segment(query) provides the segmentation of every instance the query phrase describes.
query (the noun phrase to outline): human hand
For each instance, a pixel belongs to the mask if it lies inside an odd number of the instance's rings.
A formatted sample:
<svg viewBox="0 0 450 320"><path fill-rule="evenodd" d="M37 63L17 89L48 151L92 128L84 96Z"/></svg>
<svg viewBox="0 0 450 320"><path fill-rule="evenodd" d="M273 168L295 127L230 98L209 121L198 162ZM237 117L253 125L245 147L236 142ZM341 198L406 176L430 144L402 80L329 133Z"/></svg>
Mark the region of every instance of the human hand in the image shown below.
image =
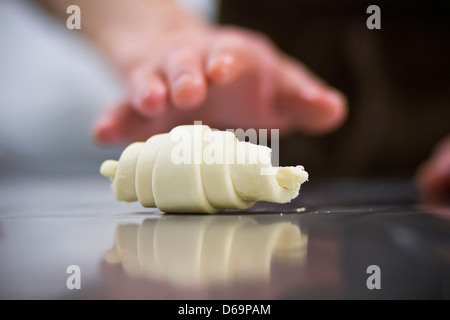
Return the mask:
<svg viewBox="0 0 450 320"><path fill-rule="evenodd" d="M119 44L123 48L115 59L128 85L128 95L125 101L107 110L100 118L94 129L94 135L97 141L105 143L127 142L143 140L154 134L168 131L176 125L193 123L196 119L217 129L236 128L276 128L285 133L299 130L306 133L315 134L325 133L338 127L346 117L346 101L342 94L327 85L298 62L283 54L264 36L247 30L231 27L217 27L189 20L186 24L178 21L174 26L156 34L151 32L146 37L132 34Z"/></svg>
<svg viewBox="0 0 450 320"><path fill-rule="evenodd" d="M450 201L450 135L447 138L440 142L434 150L432 154L419 168L416 175L416 180L419 192L424 201L429 202L441 202Z"/></svg>

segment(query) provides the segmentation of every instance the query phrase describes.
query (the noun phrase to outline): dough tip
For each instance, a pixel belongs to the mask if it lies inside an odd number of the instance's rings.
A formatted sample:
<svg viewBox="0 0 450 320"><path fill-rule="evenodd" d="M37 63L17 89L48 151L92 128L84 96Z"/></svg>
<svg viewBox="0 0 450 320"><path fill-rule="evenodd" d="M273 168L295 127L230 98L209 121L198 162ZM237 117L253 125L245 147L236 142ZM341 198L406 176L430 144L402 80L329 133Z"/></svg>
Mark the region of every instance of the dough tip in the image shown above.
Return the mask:
<svg viewBox="0 0 450 320"><path fill-rule="evenodd" d="M280 186L284 188L291 189L299 189L301 184L308 180L308 174L304 170L302 166L297 166L295 167L279 167L276 176L277 181Z"/></svg>
<svg viewBox="0 0 450 320"><path fill-rule="evenodd" d="M100 168L100 172L103 176L108 177L112 179L114 179L118 163L117 161L113 160L107 160L103 162Z"/></svg>

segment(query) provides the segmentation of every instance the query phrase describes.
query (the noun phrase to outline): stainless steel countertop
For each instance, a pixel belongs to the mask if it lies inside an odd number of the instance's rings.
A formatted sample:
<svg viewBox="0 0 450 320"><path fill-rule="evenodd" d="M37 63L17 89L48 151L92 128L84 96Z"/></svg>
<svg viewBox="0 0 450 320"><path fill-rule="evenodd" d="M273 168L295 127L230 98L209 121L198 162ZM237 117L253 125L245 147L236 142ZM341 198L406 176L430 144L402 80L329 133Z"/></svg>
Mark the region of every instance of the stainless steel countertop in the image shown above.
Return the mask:
<svg viewBox="0 0 450 320"><path fill-rule="evenodd" d="M450 298L450 220L449 209L421 205L416 199L413 186L406 181L381 180L375 181L335 180L316 184L309 182L303 187L298 198L286 205L260 203L247 212L231 211L215 215L164 214L156 209L144 209L137 203L120 203L114 199L106 179L94 176L0 177L0 299L7 299L431 299ZM379 277L369 279L373 274L368 266L379 266ZM367 283L379 280L380 289L369 289ZM78 282L81 289L70 289L70 283ZM71 271L70 266L79 266L78 272Z"/></svg>

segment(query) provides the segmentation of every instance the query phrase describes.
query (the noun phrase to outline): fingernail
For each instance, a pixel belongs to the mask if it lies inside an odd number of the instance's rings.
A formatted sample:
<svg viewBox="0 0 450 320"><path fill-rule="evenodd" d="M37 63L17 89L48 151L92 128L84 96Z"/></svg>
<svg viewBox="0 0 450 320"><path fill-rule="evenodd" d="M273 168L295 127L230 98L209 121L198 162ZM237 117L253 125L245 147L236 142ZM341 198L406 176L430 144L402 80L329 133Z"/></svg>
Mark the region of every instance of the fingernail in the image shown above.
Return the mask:
<svg viewBox="0 0 450 320"><path fill-rule="evenodd" d="M174 85L173 87L175 92L177 90L184 85L184 84L193 80L193 78L191 74L183 74L180 76L178 76L174 83Z"/></svg>
<svg viewBox="0 0 450 320"><path fill-rule="evenodd" d="M164 111L164 100L162 97L166 94L156 88L151 89L153 90L148 90L146 94L141 97L138 104L138 110L145 116L154 116L160 114Z"/></svg>
<svg viewBox="0 0 450 320"><path fill-rule="evenodd" d="M328 99L332 104L337 105L341 105L345 104L345 99L346 101L344 94L343 95L340 91L333 89L332 89L328 91Z"/></svg>
<svg viewBox="0 0 450 320"><path fill-rule="evenodd" d="M308 84L310 85L302 86L302 89L301 89L303 97L308 100L315 100L320 94L321 89L317 86Z"/></svg>
<svg viewBox="0 0 450 320"><path fill-rule="evenodd" d="M208 72L213 74L214 78L217 80L224 81L228 78L230 77L231 70L230 66L233 64L234 60L233 56L226 54L228 55L224 55L210 59L207 66L207 70Z"/></svg>

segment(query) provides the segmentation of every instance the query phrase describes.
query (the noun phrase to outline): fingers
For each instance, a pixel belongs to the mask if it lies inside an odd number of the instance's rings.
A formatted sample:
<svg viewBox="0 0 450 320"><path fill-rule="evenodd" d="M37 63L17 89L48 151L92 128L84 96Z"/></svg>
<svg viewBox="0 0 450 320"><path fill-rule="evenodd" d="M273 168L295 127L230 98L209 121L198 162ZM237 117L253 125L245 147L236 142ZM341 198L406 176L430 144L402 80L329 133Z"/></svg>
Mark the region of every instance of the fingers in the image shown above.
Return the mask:
<svg viewBox="0 0 450 320"><path fill-rule="evenodd" d="M340 125L346 117L347 111L345 97L337 91L330 88L300 64L283 56L263 38L250 36L244 33L238 34L234 31L221 33L210 41L207 46L181 45L168 50L159 58L152 61L151 67L142 68L131 75L129 79L129 102L110 109L104 113L95 127L94 135L97 141L109 143L140 138L144 132L146 136L158 132L160 124L175 116L183 118L194 113L180 112L180 109L190 110L198 108L205 102L208 109L206 113L213 121L225 112L214 112L220 110L210 110L224 105L223 101L229 99L235 102L237 112L241 112L241 108L254 108L259 114L256 120L264 119L264 125L271 126L288 123L291 128L314 134L326 133ZM206 101L209 85L220 87L211 94ZM236 86L224 86L235 82L240 76L243 82ZM271 118L274 109L283 116ZM195 109L195 116L203 113L206 109Z"/></svg>
<svg viewBox="0 0 450 320"><path fill-rule="evenodd" d="M255 64L254 61L256 57L252 46L242 37L238 37L231 34L225 34L217 39L213 44L206 59L206 74L211 83L218 85L225 85L231 83L246 71L250 69Z"/></svg>
<svg viewBox="0 0 450 320"><path fill-rule="evenodd" d="M282 112L290 115L293 125L304 132L311 134L323 134L335 129L342 124L347 115L347 105L345 96L335 89L329 87L298 62L286 60L281 63L279 70L279 86L278 101Z"/></svg>
<svg viewBox="0 0 450 320"><path fill-rule="evenodd" d="M199 106L205 99L207 91L203 62L203 56L199 50L192 47L179 47L171 50L167 53L161 63L151 68L140 68L129 77L129 87L131 106L144 117L151 118L161 115L167 108L171 106L182 109L191 109Z"/></svg>
<svg viewBox="0 0 450 320"><path fill-rule="evenodd" d="M203 64L203 56L197 49L190 47L172 49L167 55L164 62L163 61L162 69L166 77L168 85L170 88L170 96L172 104L178 108L191 109L197 107L205 100L207 90Z"/></svg>
<svg viewBox="0 0 450 320"><path fill-rule="evenodd" d="M142 141L147 139L150 136L159 132L161 123L158 126L158 121L152 120L142 116L130 103L122 103L105 111L101 116L95 125L93 134L96 141L100 143L109 144L124 142Z"/></svg>
<svg viewBox="0 0 450 320"><path fill-rule="evenodd" d="M136 121L135 118L138 112L134 111L133 113L133 107L127 103L123 103L112 108L108 109L102 114L97 122L94 127L94 139L99 142L104 143L115 143L119 141L123 138L127 131L126 129L127 123Z"/></svg>
<svg viewBox="0 0 450 320"><path fill-rule="evenodd" d="M154 70L138 69L130 78L130 98L132 107L140 114L146 117L153 117L162 114L167 106L168 102L168 89L161 75L153 71Z"/></svg>
<svg viewBox="0 0 450 320"><path fill-rule="evenodd" d="M432 156L419 168L416 176L416 180L420 194L423 199L433 201L450 200L450 137L436 148Z"/></svg>

